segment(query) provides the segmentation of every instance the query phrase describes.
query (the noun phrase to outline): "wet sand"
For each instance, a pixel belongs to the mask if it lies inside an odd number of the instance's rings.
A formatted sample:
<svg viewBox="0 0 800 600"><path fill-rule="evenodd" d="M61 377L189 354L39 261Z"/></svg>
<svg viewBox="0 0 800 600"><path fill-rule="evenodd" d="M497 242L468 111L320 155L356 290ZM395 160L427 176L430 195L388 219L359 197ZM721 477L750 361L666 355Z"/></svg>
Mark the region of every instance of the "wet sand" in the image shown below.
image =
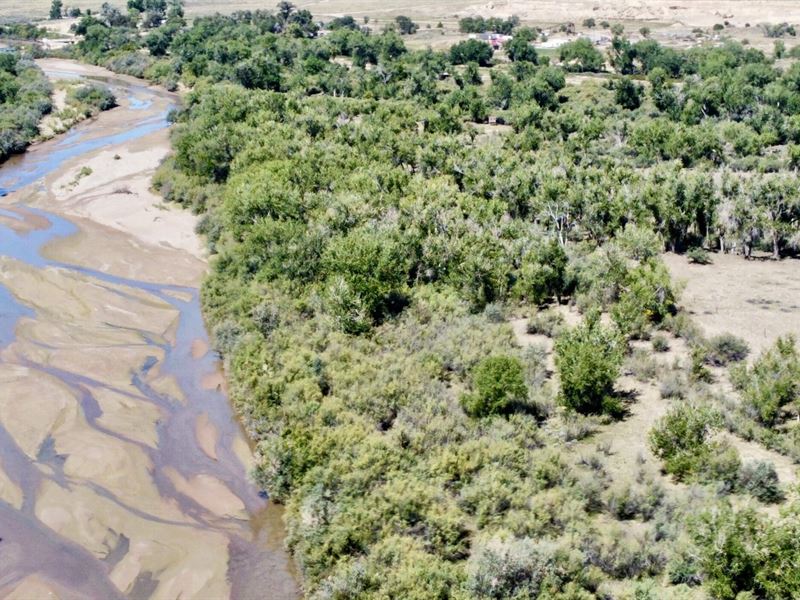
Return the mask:
<svg viewBox="0 0 800 600"><path fill-rule="evenodd" d="M298 587L293 566L284 549L280 509L267 501L249 479L241 448L248 445L221 386L207 384L221 380L219 360L209 349L196 290L206 269L201 242L193 232L195 219L188 213L166 205L148 189L152 173L169 150L165 116L177 98L132 79L67 61L40 61L51 77L102 77L114 88L121 106L0 166L0 186L11 192L0 200L0 565L0 598L297 598ZM89 176L77 177L83 166L92 170Z"/></svg>

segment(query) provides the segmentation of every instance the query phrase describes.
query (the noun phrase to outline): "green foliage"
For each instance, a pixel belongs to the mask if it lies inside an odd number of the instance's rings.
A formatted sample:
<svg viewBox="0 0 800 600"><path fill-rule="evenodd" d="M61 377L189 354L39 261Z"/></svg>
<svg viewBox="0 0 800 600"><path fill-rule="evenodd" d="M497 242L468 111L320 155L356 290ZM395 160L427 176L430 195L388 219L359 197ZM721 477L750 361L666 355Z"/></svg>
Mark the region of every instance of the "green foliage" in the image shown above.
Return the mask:
<svg viewBox="0 0 800 600"><path fill-rule="evenodd" d="M402 16L395 17L395 22L399 31L403 35L409 35L415 33L418 29L418 25L406 16Z"/></svg>
<svg viewBox="0 0 800 600"><path fill-rule="evenodd" d="M495 17L485 18L481 16L466 17L459 20L459 31L463 33L483 33L489 31L510 36L514 30L519 24L519 19L514 16L507 19L502 19Z"/></svg>
<svg viewBox="0 0 800 600"><path fill-rule="evenodd" d="M488 43L478 40L465 40L450 47L450 60L455 65L466 64L472 62L479 64L481 66L490 66L493 54L493 49Z"/></svg>
<svg viewBox="0 0 800 600"><path fill-rule="evenodd" d="M707 581L708 589L713 597L726 600L745 597L790 598L800 593L800 566L796 559L800 550L800 531L798 509L796 505L776 522L770 522L750 507L736 511L726 504L719 508L704 513L694 520L692 530L694 540L699 550L699 564Z"/></svg>
<svg viewBox="0 0 800 600"><path fill-rule="evenodd" d="M579 38L576 40L562 45L559 49L559 59L564 65L567 70L579 72L596 72L602 70L604 65L604 59L602 54L596 49L591 41L587 38Z"/></svg>
<svg viewBox="0 0 800 600"><path fill-rule="evenodd" d="M617 335L600 324L598 315L588 315L584 324L564 332L557 340L555 346L555 362L560 381L560 392L559 399L564 406L583 414L613 413L618 412L617 402L614 398L614 385L618 376L623 357L623 344Z"/></svg>
<svg viewBox="0 0 800 600"><path fill-rule="evenodd" d="M612 318L621 332L628 336L636 338L646 338L652 325L661 323L670 315L676 313L676 296L667 270L664 264L656 260L648 260L633 269L628 273L617 304L612 308Z"/></svg>
<svg viewBox="0 0 800 600"><path fill-rule="evenodd" d="M694 378L708 376L702 336L684 313L674 314L677 291L657 257L664 247L681 252L697 246L777 247L778 256L795 249L800 191L781 146L800 143L800 68L779 69L760 51L732 42L680 50L663 47L654 40L614 40L607 60L618 73L650 81L647 98L634 78L612 86L567 84L565 70L604 68L593 47L582 41L563 47L562 66L541 65L532 43L540 32L522 29L505 49L512 64L493 64L488 45L473 41L448 51L406 48L395 24L377 34L343 16L320 38L313 16L284 2L275 9L202 17L187 28L173 5L148 11L144 3L138 15L105 10L77 23L85 38L74 50L75 56L170 85L191 87L173 127L174 156L163 164L154 183L166 197L202 213L198 230L207 235L213 266L202 291L204 310L230 373L232 397L258 447L257 482L286 506L287 543L298 560L310 598L588 597L633 594L670 597L667 578L694 586L706 576L695 553L685 550L685 517L703 501L663 502L659 486L640 476L628 485L595 466L576 465L557 445L587 437L607 420L552 409L554 389L542 348L520 348L505 320L518 310L559 301L589 315L585 325L559 333L562 323L553 310L534 314L529 330L555 336L561 404L585 413L622 412L613 391L625 350L624 337L648 337L655 326L668 328L695 347ZM748 474L733 449L702 435L663 458L687 480L719 484L727 492L751 480L768 490L770 474ZM790 434L753 423L732 406L725 423L791 448ZM662 378L664 398L692 398L686 372L673 367ZM511 32L517 19L463 19L463 30ZM652 519L637 535L608 530L603 510L619 518ZM626 366L644 380L665 370L638 351ZM479 126L491 116L512 125L512 132ZM0 88L17 98L22 87L5 76ZM613 330L599 325L595 310L612 315ZM774 597L791 597L784 587Z"/></svg>
<svg viewBox="0 0 800 600"><path fill-rule="evenodd" d="M642 86L636 85L629 77L623 77L617 81L614 86L615 96L615 101L624 108L630 110L635 110L640 106L642 98L643 90Z"/></svg>
<svg viewBox="0 0 800 600"><path fill-rule="evenodd" d="M517 290L520 295L534 304L541 305L555 298L557 301L569 291L566 271L568 263L568 258L562 245L556 239L538 245L524 256L522 263L517 284Z"/></svg>
<svg viewBox="0 0 800 600"><path fill-rule="evenodd" d="M738 453L724 442L712 440L712 433L721 426L721 416L706 406L696 404L684 403L673 407L651 430L649 438L651 449L656 456L663 460L664 471L680 481L722 482L730 492L733 488L737 480L740 463Z"/></svg>
<svg viewBox="0 0 800 600"><path fill-rule="evenodd" d="M472 393L463 396L461 402L464 409L471 417L482 417L506 413L522 403L527 397L527 387L524 380L522 364L517 358L506 356L497 356L484 359L476 365L472 372Z"/></svg>
<svg viewBox="0 0 800 600"><path fill-rule="evenodd" d="M779 419L780 411L787 404L796 402L800 396L800 359L794 338L790 336L777 340L774 346L763 352L750 368L743 364L734 368L731 373L732 380L736 388L740 391L746 412L753 418L765 425L770 427L775 425Z"/></svg>
<svg viewBox="0 0 800 600"><path fill-rule="evenodd" d="M688 250L686 254L687 258L691 264L706 265L711 264L712 260L709 253L701 247L695 247Z"/></svg>
<svg viewBox="0 0 800 600"><path fill-rule="evenodd" d="M536 51L532 44L538 36L534 30L527 28L523 28L516 31L513 38L505 43L505 49L509 59L513 62L527 62L535 64L538 62L538 56Z"/></svg>
<svg viewBox="0 0 800 600"><path fill-rule="evenodd" d="M109 110L117 105L115 96L110 89L104 86L96 84L89 84L71 88L68 94L68 100L72 103L80 106L82 111L88 116L101 111Z"/></svg>
<svg viewBox="0 0 800 600"><path fill-rule="evenodd" d="M0 163L12 154L22 152L39 134L38 125L42 117L53 109L50 97L51 87L47 79L39 68L31 61L14 52L0 53Z"/></svg>
<svg viewBox="0 0 800 600"><path fill-rule="evenodd" d="M470 574L466 584L466 588L471 597L488 600L509 598L520 599L546 596L560 590L563 584L571 580L582 579L579 574L582 569L578 556L568 549L546 542L536 542L527 538L506 542L494 539L482 546L476 554L470 568ZM569 597L580 598L581 583L571 589ZM583 581L584 584L590 585L590 581Z"/></svg>
<svg viewBox="0 0 800 600"><path fill-rule="evenodd" d="M780 487L778 476L772 463L764 461L754 461L743 464L738 477L738 485L739 489L766 503L775 503L784 500L784 495Z"/></svg>
<svg viewBox="0 0 800 600"><path fill-rule="evenodd" d="M50 19L61 19L63 10L63 4L62 0L52 0L49 15Z"/></svg>
<svg viewBox="0 0 800 600"><path fill-rule="evenodd" d="M731 334L721 334L710 339L706 345L706 363L716 366L723 366L733 362L739 362L744 360L749 354L749 348L746 342L742 339Z"/></svg>

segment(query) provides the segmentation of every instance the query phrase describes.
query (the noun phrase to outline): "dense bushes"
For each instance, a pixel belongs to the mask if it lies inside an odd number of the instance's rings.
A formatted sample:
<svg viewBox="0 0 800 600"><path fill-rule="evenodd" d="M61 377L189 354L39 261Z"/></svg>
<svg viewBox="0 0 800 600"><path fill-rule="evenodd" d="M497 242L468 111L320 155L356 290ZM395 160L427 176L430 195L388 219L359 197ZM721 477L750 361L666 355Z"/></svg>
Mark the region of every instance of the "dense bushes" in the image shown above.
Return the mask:
<svg viewBox="0 0 800 600"><path fill-rule="evenodd" d="M457 65L466 64L470 62L478 63L481 66L490 66L493 53L493 49L489 44L478 40L467 40L453 45L450 49L450 59L453 64Z"/></svg>
<svg viewBox="0 0 800 600"><path fill-rule="evenodd" d="M50 84L39 68L30 60L15 53L1 53L0 58L0 163L11 154L22 152L39 134L39 120L52 109Z"/></svg>
<svg viewBox="0 0 800 600"><path fill-rule="evenodd" d="M539 32L521 29L506 49L512 63L493 67L487 45L473 40L448 52L407 49L397 32L374 34L344 19L322 39L304 12L285 6L276 13L261 11L206 17L148 45L152 56L139 51L141 40L103 19L99 58L139 67L131 52L148 58L145 72L193 86L173 128L175 156L163 165L155 182L166 196L203 213L200 226L215 257L201 296L205 312L227 364L233 398L258 446L257 482L286 507L287 543L298 559L308 596L322 598L611 597L672 582L696 585L714 569L686 550L685 516L715 498L701 489L680 504L641 468L632 481L561 446L578 445L610 419L579 413L623 413L615 385L629 341L666 326L698 348L696 364L738 357L742 350L723 340L708 354L683 314L675 315L678 292L657 256L662 250L747 243L750 248L791 248L797 190L787 173L774 177L713 170L772 144L800 140L791 74L774 70L762 54L735 44L673 52L649 40L635 44L616 40L612 56L616 72L650 75L649 92L634 83L567 85L564 68L541 64L531 43ZM676 479L767 498L774 483L768 468L740 466L739 455L714 436L721 421L694 404L677 404L653 432L653 450ZM695 399L698 387L682 364L659 365L636 352L627 363L631 371L647 381L667 370L661 389L664 399ZM557 377L551 377L543 349L521 349L505 319L536 309L528 330L554 336ZM512 125L507 136L477 125L492 113ZM639 520L633 535L607 528L609 518ZM561 305L583 313L584 323L564 329ZM579 64L585 43L564 54L565 66ZM597 66L589 52L585 68Z"/></svg>
<svg viewBox="0 0 800 600"><path fill-rule="evenodd" d="M559 59L565 66L569 70L583 72L594 72L602 70L605 62L602 54L594 46L590 39L584 38L579 39L562 45L559 49Z"/></svg>
<svg viewBox="0 0 800 600"><path fill-rule="evenodd" d="M710 364L716 366L723 366L733 362L740 362L744 360L749 353L749 348L745 341L731 334L721 334L710 339L706 345L706 361Z"/></svg>
<svg viewBox="0 0 800 600"><path fill-rule="evenodd" d="M800 508L796 505L774 524L748 507L739 511L724 506L707 512L693 521L692 534L699 550L699 563L707 579L708 588L713 597L728 600L745 597L768 598L791 598L800 594L800 563L796 560L800 552Z"/></svg>
<svg viewBox="0 0 800 600"><path fill-rule="evenodd" d="M95 84L89 84L80 86L70 89L68 97L72 103L80 105L88 116L97 112L107 110L116 106L116 98L109 88Z"/></svg>

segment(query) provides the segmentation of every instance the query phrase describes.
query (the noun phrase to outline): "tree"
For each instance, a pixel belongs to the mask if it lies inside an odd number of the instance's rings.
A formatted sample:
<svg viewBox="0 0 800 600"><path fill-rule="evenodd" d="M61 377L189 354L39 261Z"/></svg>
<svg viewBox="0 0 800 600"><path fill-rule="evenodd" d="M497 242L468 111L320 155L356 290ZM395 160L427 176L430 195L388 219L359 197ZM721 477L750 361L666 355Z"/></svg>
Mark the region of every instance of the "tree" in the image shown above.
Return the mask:
<svg viewBox="0 0 800 600"><path fill-rule="evenodd" d="M49 15L50 19L62 19L62 14L63 4L62 0L52 0L50 11Z"/></svg>
<svg viewBox="0 0 800 600"><path fill-rule="evenodd" d="M586 316L586 323L567 331L558 338L555 345L555 362L561 385L559 397L561 403L569 409L585 414L614 413L619 412L619 406L613 395L615 384L623 358L623 343L616 333L600 325L598 312Z"/></svg>
<svg viewBox="0 0 800 600"><path fill-rule="evenodd" d="M608 51L609 57L609 61L613 68L619 73L624 75L628 75L634 73L634 61L636 53L630 41L626 38L624 38L619 35L615 35L612 40L612 44Z"/></svg>
<svg viewBox="0 0 800 600"><path fill-rule="evenodd" d="M630 271L627 276L619 300L612 308L612 318L622 333L633 338L646 338L652 325L661 323L667 316L676 312L676 300L669 273L665 265L657 259L649 259Z"/></svg>
<svg viewBox="0 0 800 600"><path fill-rule="evenodd" d="M526 399L528 393L521 362L516 358L508 356L493 356L485 359L478 363L472 372L472 393L462 396L461 402L464 409L470 416L481 417L506 413Z"/></svg>
<svg viewBox="0 0 800 600"><path fill-rule="evenodd" d="M634 110L640 106L643 88L635 83L628 77L623 77L614 85L615 95L615 101L624 108L630 110Z"/></svg>
<svg viewBox="0 0 800 600"><path fill-rule="evenodd" d="M162 56L166 55L170 42L170 37L162 30L158 29L151 32L145 37L145 44L152 56Z"/></svg>
<svg viewBox="0 0 800 600"><path fill-rule="evenodd" d="M399 31L401 35L410 35L415 33L418 29L418 25L409 18L410 17L400 15L396 17L395 21L397 25Z"/></svg>
<svg viewBox="0 0 800 600"><path fill-rule="evenodd" d="M493 54L493 48L488 44L478 40L466 40L453 45L450 50L450 60L455 65L466 64L472 62L478 63L481 66L490 66Z"/></svg>
<svg viewBox="0 0 800 600"><path fill-rule="evenodd" d="M594 72L602 70L604 63L603 55L597 50L592 42L587 38L579 38L579 39L562 45L559 49L559 60L564 64L566 69L571 71L586 72Z"/></svg>
<svg viewBox="0 0 800 600"><path fill-rule="evenodd" d="M542 304L554 298L558 301L567 290L566 273L568 258L562 245L555 239L539 244L539 245L531 251L527 253L522 262L517 289L520 294L535 304Z"/></svg>
<svg viewBox="0 0 800 600"><path fill-rule="evenodd" d="M505 44L505 50L510 60L514 62L527 62L535 64L538 62L538 56L536 51L532 44L538 36L535 30L528 28L522 28L515 33L514 37Z"/></svg>

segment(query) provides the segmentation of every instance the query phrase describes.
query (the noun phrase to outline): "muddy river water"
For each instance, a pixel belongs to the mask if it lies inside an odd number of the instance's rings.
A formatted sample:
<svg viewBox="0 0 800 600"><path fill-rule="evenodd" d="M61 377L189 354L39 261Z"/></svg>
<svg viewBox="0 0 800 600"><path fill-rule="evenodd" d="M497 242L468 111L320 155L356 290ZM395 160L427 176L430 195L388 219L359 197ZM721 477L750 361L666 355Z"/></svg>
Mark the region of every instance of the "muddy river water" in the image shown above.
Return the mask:
<svg viewBox="0 0 800 600"><path fill-rule="evenodd" d="M51 79L102 78L116 93L120 106L0 166L0 275L0 598L297 598L298 588L291 562L284 550L280 513L247 478L252 452L226 397L218 357L211 351L199 306L197 289L206 267L191 215L163 205L149 188L153 171L168 152L167 114L177 98L131 79L65 61L41 61Z"/></svg>

